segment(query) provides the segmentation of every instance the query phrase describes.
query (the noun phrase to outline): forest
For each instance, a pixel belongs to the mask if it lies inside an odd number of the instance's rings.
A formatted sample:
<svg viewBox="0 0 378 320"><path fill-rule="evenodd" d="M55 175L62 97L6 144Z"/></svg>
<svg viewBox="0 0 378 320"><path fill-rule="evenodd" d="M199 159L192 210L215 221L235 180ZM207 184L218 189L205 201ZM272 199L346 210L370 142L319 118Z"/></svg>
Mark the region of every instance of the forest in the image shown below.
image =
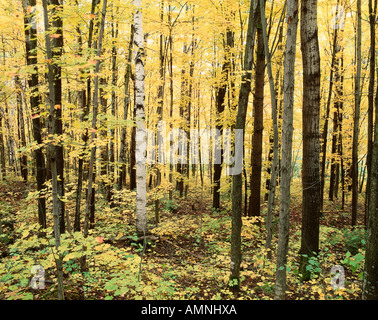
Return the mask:
<svg viewBox="0 0 378 320"><path fill-rule="evenodd" d="M376 44L377 0L0 0L0 300L198 300L207 301L268 300L378 300L378 70Z"/></svg>

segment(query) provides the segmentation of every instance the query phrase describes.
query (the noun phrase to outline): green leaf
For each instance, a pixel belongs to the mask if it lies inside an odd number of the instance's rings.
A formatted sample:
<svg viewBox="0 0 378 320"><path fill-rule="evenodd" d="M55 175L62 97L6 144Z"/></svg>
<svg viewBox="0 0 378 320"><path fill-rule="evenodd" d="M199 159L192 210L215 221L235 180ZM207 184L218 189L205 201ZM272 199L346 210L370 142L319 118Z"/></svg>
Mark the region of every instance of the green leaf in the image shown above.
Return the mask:
<svg viewBox="0 0 378 320"><path fill-rule="evenodd" d="M104 287L106 290L112 291L118 289L118 285L111 283L106 284Z"/></svg>
<svg viewBox="0 0 378 320"><path fill-rule="evenodd" d="M34 298L32 293L28 292L26 294L25 292L22 296L22 300L33 300L33 298Z"/></svg>
<svg viewBox="0 0 378 320"><path fill-rule="evenodd" d="M355 255L354 258L357 262L360 262L364 260L364 255L360 253L359 253Z"/></svg>
<svg viewBox="0 0 378 320"><path fill-rule="evenodd" d="M20 286L24 286L23 287L28 285L29 284L29 280L27 279L21 279L20 282Z"/></svg>

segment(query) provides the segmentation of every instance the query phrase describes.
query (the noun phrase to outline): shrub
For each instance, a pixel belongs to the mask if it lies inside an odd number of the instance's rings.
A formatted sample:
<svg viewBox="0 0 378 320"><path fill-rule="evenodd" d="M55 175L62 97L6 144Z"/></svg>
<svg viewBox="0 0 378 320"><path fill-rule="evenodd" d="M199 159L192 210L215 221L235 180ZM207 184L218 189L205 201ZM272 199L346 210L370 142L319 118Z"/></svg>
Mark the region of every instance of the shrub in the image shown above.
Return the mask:
<svg viewBox="0 0 378 320"><path fill-rule="evenodd" d="M351 229L346 229L342 230L343 232L344 239L345 243L345 249L351 253L353 255L357 254L360 251L358 250L363 248L366 242L367 237L366 230L363 228L355 228Z"/></svg>

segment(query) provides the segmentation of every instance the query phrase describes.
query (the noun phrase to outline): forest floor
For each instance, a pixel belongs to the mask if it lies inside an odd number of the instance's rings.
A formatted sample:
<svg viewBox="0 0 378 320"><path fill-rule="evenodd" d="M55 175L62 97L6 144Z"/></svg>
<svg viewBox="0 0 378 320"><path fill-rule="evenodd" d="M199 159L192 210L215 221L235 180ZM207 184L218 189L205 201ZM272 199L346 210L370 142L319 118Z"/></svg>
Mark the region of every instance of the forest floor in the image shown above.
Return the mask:
<svg viewBox="0 0 378 320"><path fill-rule="evenodd" d="M161 201L160 224L155 224L154 202L148 205L148 215L150 224L149 239L141 243L135 235L135 193L125 190L116 193L117 205L112 208L99 195L96 204L96 225L85 239L80 231L62 234L62 242L59 252L55 250L52 232L52 216L48 216L49 225L46 238L38 238L38 224L36 194L33 187L14 178L0 184L0 215L2 223L0 238L0 299L23 299L48 300L57 298L57 286L55 260L61 253L63 260L65 298L69 300L128 299L181 299L223 299L264 300L273 299L275 282L275 269L278 221L278 216L274 216L272 257L268 260L265 245L266 232L264 220L266 209L262 204L262 218L243 217L242 243L241 287L239 293L228 290L230 254L231 217L230 213L231 199L225 195L222 199L223 210L217 211L211 210L211 196L200 188L192 188L187 197ZM363 228L350 229L350 206L341 211L339 202L325 202L324 215L320 221L320 252L317 258L309 261L308 269L312 276L310 281L300 282L299 271L299 256L301 220L300 192L294 193L292 199L290 237L287 270L287 300L352 300L361 299L365 233ZM338 265L345 270L345 285L338 289L332 289L331 280L336 275L331 273L331 268ZM30 286L34 265L42 265L44 278L43 288L35 289ZM66 208L73 222L74 206L74 192L67 192ZM361 194L358 222L363 225L363 198Z"/></svg>

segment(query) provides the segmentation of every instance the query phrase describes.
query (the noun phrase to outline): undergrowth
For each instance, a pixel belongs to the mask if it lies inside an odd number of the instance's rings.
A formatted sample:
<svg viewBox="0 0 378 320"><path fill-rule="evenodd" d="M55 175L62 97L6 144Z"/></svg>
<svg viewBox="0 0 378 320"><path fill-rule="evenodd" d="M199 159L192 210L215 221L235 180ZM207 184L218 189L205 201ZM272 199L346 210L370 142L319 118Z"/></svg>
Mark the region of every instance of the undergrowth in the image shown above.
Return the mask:
<svg viewBox="0 0 378 320"><path fill-rule="evenodd" d="M154 224L154 204L148 206L148 216L150 223L150 238L144 242L138 241L135 231L134 201L135 193L125 190L116 193L117 205L111 208L101 197L96 204L96 227L90 230L88 237L84 238L81 231L62 234L61 246L57 252L55 248L51 218L44 237L40 238L36 210L36 195L31 192L24 192L26 186L17 181L0 186L0 204L1 224L0 247L2 254L0 265L0 299L26 299L45 300L57 298L57 284L55 260L59 253L63 255L64 286L66 299L72 300L83 299L103 299L107 300L118 299L238 299L247 300L251 299L268 300L274 297L277 232L273 233L272 259L267 259L264 218L253 218L243 217L242 242L241 289L236 293L228 289L230 256L231 215L229 198L223 199L224 207L216 212L209 207L210 199L202 193L201 198L190 192L187 197L164 202L161 208L159 225ZM298 220L300 209L294 201L291 216L291 224L287 271L287 299L295 300L334 299L359 299L361 295L365 237L364 228L351 230L346 224L338 228L328 223L328 216L322 217L320 231L320 254L310 260L306 270L311 272L311 281L300 282L299 265L300 227ZM330 272L333 266L342 266L345 271L345 288L334 289L331 281L336 275ZM44 272L44 288L33 289L31 285L34 265L42 265ZM17 203L7 195L12 188L19 191ZM74 213L74 201L68 201L66 209L72 217Z"/></svg>

